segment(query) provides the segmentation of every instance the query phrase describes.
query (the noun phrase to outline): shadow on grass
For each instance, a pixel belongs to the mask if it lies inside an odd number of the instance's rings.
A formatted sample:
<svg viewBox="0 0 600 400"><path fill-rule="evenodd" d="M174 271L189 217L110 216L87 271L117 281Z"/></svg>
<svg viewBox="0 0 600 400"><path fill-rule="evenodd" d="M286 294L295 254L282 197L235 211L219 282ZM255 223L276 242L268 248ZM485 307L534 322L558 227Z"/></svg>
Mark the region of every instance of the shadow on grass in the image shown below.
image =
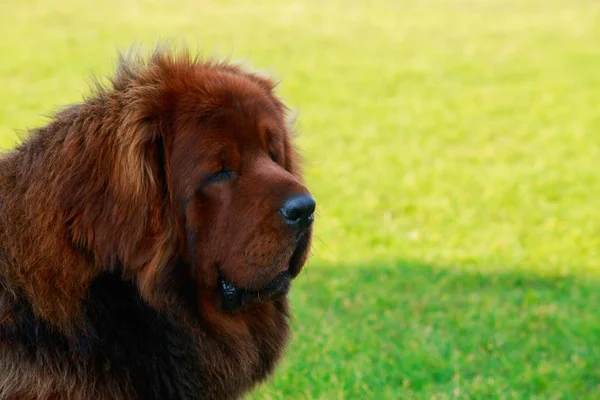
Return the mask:
<svg viewBox="0 0 600 400"><path fill-rule="evenodd" d="M476 273L404 262L382 262L364 266L340 265L313 265L298 278L293 290L294 336L285 359L271 382L254 393L252 398L440 398L600 398L600 282L582 282L575 278L541 278L522 273Z"/></svg>

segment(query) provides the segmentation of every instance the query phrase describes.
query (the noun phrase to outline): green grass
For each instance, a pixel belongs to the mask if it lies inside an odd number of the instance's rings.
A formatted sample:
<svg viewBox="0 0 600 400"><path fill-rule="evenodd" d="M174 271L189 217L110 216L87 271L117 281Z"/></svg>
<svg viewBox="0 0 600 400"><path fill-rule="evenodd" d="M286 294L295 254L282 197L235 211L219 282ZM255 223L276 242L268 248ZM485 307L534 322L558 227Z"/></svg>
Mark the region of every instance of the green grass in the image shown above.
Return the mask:
<svg viewBox="0 0 600 400"><path fill-rule="evenodd" d="M250 396L259 399L295 398L518 399L600 399L600 15L598 0L404 0L275 2L109 0L93 8L80 1L7 1L0 8L0 146L9 147L18 139L14 132L42 124L58 105L78 101L87 91L86 81L93 74L109 74L118 49L140 41L149 47L161 37L179 38L209 54L229 55L270 71L282 80L280 91L290 105L299 111L299 144L307 160L307 179L319 206L314 257L293 290L295 336L287 356L273 380Z"/></svg>

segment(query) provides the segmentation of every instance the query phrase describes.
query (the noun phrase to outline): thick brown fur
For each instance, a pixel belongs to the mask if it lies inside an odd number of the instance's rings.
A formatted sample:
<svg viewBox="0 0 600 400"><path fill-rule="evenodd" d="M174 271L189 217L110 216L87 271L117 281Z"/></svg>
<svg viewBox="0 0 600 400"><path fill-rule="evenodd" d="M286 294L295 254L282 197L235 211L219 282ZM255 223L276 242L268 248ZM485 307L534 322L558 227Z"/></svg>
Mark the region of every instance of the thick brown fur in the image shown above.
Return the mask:
<svg viewBox="0 0 600 400"><path fill-rule="evenodd" d="M274 84L268 79L231 64L199 61L184 53L156 50L147 60L136 56L122 57L110 85L99 87L91 97L58 113L47 126L31 131L28 139L0 159L0 399L198 399L237 398L270 375L288 339L288 308L285 292L259 295L284 270L297 277L310 248L311 227L298 232L283 223L277 210L289 195L309 193L303 184L286 117L286 108L274 94ZM243 290L258 294L258 300L230 312L221 308L220 278Z"/></svg>

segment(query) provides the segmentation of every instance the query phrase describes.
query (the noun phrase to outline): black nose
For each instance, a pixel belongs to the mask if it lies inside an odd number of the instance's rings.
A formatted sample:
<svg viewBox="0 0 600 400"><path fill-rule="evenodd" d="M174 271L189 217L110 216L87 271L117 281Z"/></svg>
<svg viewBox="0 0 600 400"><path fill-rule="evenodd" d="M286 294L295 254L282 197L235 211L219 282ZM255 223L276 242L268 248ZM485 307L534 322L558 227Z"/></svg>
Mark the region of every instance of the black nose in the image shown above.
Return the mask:
<svg viewBox="0 0 600 400"><path fill-rule="evenodd" d="M295 195L285 200L279 211L286 223L295 227L304 228L310 226L314 220L314 215L313 215L316 205L315 200L308 194L304 194L300 195Z"/></svg>

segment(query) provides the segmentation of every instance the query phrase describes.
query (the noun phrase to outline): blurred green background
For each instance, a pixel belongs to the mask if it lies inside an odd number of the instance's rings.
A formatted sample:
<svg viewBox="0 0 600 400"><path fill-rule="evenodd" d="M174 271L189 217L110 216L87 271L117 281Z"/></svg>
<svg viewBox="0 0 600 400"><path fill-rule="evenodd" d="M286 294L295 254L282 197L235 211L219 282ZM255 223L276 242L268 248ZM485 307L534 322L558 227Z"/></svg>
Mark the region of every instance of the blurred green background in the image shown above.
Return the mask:
<svg viewBox="0 0 600 400"><path fill-rule="evenodd" d="M150 49L160 38L172 38L208 55L228 56L269 72L281 81L279 92L298 113L299 146L306 159L306 178L318 204L314 256L292 291L295 334L286 357L272 380L249 396L256 399L600 399L600 87L600 0L394 0L278 2L274 0L244 1L59 1L3 0L0 9L0 146L7 149L18 141L16 133L42 124L61 105L79 101L87 93L91 75L110 75L118 52L137 42Z"/></svg>

